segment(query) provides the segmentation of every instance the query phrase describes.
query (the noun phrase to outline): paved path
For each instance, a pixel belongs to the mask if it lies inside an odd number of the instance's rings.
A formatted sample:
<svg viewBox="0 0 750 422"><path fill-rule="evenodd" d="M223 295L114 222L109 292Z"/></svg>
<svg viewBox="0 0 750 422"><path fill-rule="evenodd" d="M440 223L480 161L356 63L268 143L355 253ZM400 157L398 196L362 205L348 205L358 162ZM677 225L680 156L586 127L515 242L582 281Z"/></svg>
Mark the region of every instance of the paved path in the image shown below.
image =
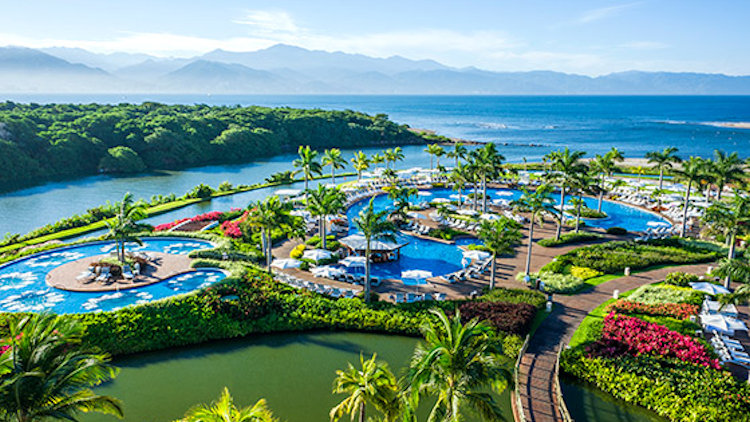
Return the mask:
<svg viewBox="0 0 750 422"><path fill-rule="evenodd" d="M566 344L585 316L599 305L612 297L614 290L624 292L646 284L661 280L670 272L680 271L704 274L709 264L699 264L665 268L639 273L606 282L586 292L572 296L557 295L555 299L556 305L551 313L544 321L530 341L527 351L522 358L519 373L519 388L523 412L527 421L534 422L561 421L555 397L554 380L554 369L557 353L561 344Z"/></svg>

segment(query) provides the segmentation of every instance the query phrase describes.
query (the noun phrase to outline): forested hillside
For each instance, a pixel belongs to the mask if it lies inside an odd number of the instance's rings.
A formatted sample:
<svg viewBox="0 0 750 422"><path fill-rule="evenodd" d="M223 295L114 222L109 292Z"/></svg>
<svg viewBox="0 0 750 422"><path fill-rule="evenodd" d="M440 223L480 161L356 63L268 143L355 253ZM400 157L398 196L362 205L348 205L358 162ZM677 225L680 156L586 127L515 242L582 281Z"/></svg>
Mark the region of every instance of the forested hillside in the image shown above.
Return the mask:
<svg viewBox="0 0 750 422"><path fill-rule="evenodd" d="M310 145L314 148L336 147L340 148L423 142L420 137L408 131L408 127L389 121L386 115L370 116L352 111L307 110L284 108L166 105L155 103L108 105L89 104L83 105L61 104L41 105L6 102L0 104L0 182L4 191L47 180L90 175L100 172L131 173L157 169L176 169L207 164L236 163L251 161L260 157L295 151L298 145Z"/></svg>

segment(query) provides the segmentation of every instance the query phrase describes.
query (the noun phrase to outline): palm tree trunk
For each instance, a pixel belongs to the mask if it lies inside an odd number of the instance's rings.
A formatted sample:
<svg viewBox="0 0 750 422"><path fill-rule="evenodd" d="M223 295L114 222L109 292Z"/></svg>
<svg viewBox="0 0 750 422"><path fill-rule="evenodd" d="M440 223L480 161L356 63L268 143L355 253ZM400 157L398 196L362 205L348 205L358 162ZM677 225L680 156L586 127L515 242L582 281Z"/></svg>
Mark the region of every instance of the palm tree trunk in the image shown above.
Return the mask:
<svg viewBox="0 0 750 422"><path fill-rule="evenodd" d="M562 226L564 219L564 205L566 190L564 184L561 188L560 210L560 214L558 219L558 223L556 233L556 240L559 240L561 235Z"/></svg>
<svg viewBox="0 0 750 422"><path fill-rule="evenodd" d="M370 255L370 238L368 237L366 242L365 259L366 257L365 268L365 287L364 291L365 297L365 303L369 303L370 297Z"/></svg>
<svg viewBox="0 0 750 422"><path fill-rule="evenodd" d="M730 261L734 258L735 250L735 239L736 235L733 231L732 233L729 237L730 243L729 247L728 258ZM724 287L728 289L729 289L731 282L731 276L727 275L724 281Z"/></svg>
<svg viewBox="0 0 750 422"><path fill-rule="evenodd" d="M685 196L685 202L683 212L682 225L681 232L680 236L684 238L686 234L686 229L687 217L689 205L689 199L692 182L692 180L690 180L688 184L688 185Z"/></svg>
<svg viewBox="0 0 750 422"><path fill-rule="evenodd" d="M434 155L430 154L430 169L432 170L434 168L433 163L433 156Z"/></svg>
<svg viewBox="0 0 750 422"><path fill-rule="evenodd" d="M487 212L487 199L486 192L487 188L486 177L483 173L482 179L483 193L482 191L483 199L483 203L482 212L485 213Z"/></svg>
<svg viewBox="0 0 750 422"><path fill-rule="evenodd" d="M360 406L358 420L360 422L365 422L366 410L365 403L361 403Z"/></svg>
<svg viewBox="0 0 750 422"><path fill-rule="evenodd" d="M267 270L270 272L271 270L271 264L272 258L271 253L270 236L267 235L266 230L262 230L262 243L264 244L266 259Z"/></svg>
<svg viewBox="0 0 750 422"><path fill-rule="evenodd" d="M461 185L459 185L459 206L460 208L463 204L462 194L463 186Z"/></svg>
<svg viewBox="0 0 750 422"><path fill-rule="evenodd" d="M529 233L527 253L526 261L525 274L528 276L530 273L530 268L532 253L533 240L534 230L534 213L532 213L530 221L529 229Z"/></svg>
<svg viewBox="0 0 750 422"><path fill-rule="evenodd" d="M717 201L719 201L721 200L721 196L724 186L723 182L722 184L717 184L717 193L716 197Z"/></svg>
<svg viewBox="0 0 750 422"><path fill-rule="evenodd" d="M474 195L473 202L473 209L476 211L478 207L478 198L477 191L478 185L475 181L473 184Z"/></svg>
<svg viewBox="0 0 750 422"><path fill-rule="evenodd" d="M326 223L325 216L322 216L320 224L322 229L322 233L321 240L322 249L327 249L327 236Z"/></svg>
<svg viewBox="0 0 750 422"><path fill-rule="evenodd" d="M603 172L600 178L600 189L599 193L598 198L597 212L601 213L602 206L603 202L604 190L604 174Z"/></svg>
<svg viewBox="0 0 750 422"><path fill-rule="evenodd" d="M331 172L332 184L336 185L335 178L335 170L332 166Z"/></svg>
<svg viewBox="0 0 750 422"><path fill-rule="evenodd" d="M495 288L495 282L496 264L497 254L495 251L492 256L491 268L490 283L489 289L492 290Z"/></svg>
<svg viewBox="0 0 750 422"><path fill-rule="evenodd" d="M579 201L577 205L577 212L575 229L575 233L579 232L581 213L581 209L583 201L581 195L578 196Z"/></svg>
<svg viewBox="0 0 750 422"><path fill-rule="evenodd" d="M659 182L659 189L661 190L663 187L663 169L664 168L660 167Z"/></svg>

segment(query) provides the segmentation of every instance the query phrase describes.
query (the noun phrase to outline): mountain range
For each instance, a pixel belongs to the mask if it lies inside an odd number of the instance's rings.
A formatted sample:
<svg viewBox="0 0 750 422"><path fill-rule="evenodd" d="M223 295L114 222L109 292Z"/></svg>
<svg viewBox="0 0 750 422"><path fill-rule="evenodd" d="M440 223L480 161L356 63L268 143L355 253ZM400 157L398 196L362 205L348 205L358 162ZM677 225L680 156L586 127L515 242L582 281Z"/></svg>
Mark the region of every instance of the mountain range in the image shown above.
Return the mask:
<svg viewBox="0 0 750 422"><path fill-rule="evenodd" d="M550 71L496 72L472 68L455 68L430 60L412 60L397 56L382 58L338 52L313 51L298 47L280 44L262 50L247 52L214 51L191 58L164 58L141 54L122 53L100 54L77 48L55 48L35 49L19 47L0 47L0 93L184 93L207 94L336 94L533 95L750 95L750 76L731 76L720 74L629 71L594 77Z"/></svg>

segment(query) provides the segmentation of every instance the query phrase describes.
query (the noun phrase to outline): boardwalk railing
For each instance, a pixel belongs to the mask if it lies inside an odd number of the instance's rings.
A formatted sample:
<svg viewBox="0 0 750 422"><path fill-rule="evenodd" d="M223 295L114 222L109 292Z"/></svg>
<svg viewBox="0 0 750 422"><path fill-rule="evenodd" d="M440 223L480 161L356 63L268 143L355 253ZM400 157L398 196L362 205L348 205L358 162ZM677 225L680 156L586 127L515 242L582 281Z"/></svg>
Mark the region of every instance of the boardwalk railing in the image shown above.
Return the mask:
<svg viewBox="0 0 750 422"><path fill-rule="evenodd" d="M523 344L520 350L515 364L514 371L514 383L515 407L514 418L516 422L526 422L526 420L522 404L520 390L518 376L523 355L524 355L528 347L530 339L530 335L527 335Z"/></svg>
<svg viewBox="0 0 750 422"><path fill-rule="evenodd" d="M557 403L557 407L564 422L573 422L563 397L562 391L559 380L559 370L560 358L563 348L563 344L561 344L558 351L554 371L554 382L555 396Z"/></svg>

